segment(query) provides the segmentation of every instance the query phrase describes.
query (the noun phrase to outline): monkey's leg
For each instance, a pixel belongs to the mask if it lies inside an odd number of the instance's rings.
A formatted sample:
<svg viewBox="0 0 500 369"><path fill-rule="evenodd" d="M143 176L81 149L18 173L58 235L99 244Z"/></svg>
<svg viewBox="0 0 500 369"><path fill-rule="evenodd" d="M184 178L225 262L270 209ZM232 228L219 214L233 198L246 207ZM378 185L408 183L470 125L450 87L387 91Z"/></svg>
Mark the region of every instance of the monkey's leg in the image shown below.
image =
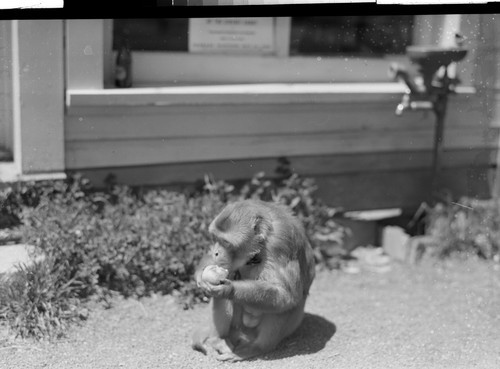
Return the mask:
<svg viewBox="0 0 500 369"><path fill-rule="evenodd" d="M280 342L286 337L293 333L298 327L302 321L304 313L304 304L302 303L294 309L286 313L280 314L267 314L262 317L262 321L256 329L258 333L257 337L249 341L244 341L234 348L232 352L219 355L217 359L221 361L229 361L231 362L245 360L257 356L262 355L275 349Z"/></svg>
<svg viewBox="0 0 500 369"><path fill-rule="evenodd" d="M231 325L233 311L232 302L226 299L214 298L211 302L211 321L208 327L199 329L193 334L192 347L194 350L199 351L206 355L209 347L213 348L219 352L226 352L227 345L224 339L229 333Z"/></svg>
<svg viewBox="0 0 500 369"><path fill-rule="evenodd" d="M233 304L230 300L219 298L213 298L211 304L212 302L212 320L217 337L224 338L228 336L233 318Z"/></svg>

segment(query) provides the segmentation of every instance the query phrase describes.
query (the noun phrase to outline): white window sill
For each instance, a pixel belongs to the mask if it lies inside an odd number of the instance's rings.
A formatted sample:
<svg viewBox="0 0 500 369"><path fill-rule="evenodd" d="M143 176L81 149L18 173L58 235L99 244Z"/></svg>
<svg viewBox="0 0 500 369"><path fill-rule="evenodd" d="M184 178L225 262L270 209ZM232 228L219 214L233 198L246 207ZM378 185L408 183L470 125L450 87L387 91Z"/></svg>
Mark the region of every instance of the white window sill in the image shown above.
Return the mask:
<svg viewBox="0 0 500 369"><path fill-rule="evenodd" d="M0 162L0 182L7 182L5 183L22 181L24 182L39 181L58 180L62 180L66 179L66 174L63 172L51 172L31 174L22 174L19 163L13 162Z"/></svg>
<svg viewBox="0 0 500 369"><path fill-rule="evenodd" d="M272 84L246 84L168 87L146 87L115 89L67 89L67 107L101 107L124 106L172 106L246 104L283 104L306 103L326 103L359 102L368 101L372 102L392 100L397 98L405 92L405 86L401 83L309 83L276 83ZM457 94L474 94L476 90L472 87L457 86Z"/></svg>

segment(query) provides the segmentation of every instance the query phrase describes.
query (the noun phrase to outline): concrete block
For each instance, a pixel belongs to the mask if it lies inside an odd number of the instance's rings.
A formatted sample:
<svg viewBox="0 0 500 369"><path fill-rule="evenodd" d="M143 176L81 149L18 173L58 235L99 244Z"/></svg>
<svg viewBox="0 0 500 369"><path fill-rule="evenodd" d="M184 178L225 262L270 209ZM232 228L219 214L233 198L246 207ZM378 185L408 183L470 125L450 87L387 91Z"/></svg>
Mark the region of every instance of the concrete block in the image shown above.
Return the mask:
<svg viewBox="0 0 500 369"><path fill-rule="evenodd" d="M410 237L402 228L395 226L385 226L382 231L382 245L384 252L388 255L394 260L404 261L407 259L409 242Z"/></svg>
<svg viewBox="0 0 500 369"><path fill-rule="evenodd" d="M0 274L5 273L10 273L15 271L15 266L21 263L27 264L31 263L32 260L29 255L32 246L21 244L17 244L15 245L8 245L0 246Z"/></svg>

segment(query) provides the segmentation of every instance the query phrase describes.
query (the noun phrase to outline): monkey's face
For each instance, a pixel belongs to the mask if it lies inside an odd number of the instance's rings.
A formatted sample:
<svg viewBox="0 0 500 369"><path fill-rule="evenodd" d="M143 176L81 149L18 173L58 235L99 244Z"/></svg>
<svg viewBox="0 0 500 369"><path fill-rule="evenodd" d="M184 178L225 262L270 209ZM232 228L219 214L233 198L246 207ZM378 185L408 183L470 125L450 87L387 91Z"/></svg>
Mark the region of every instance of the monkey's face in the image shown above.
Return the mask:
<svg viewBox="0 0 500 369"><path fill-rule="evenodd" d="M215 260L220 257L221 263L230 260L230 265L220 265L233 272L234 272L246 265L259 263L262 257L261 252L265 251L265 247L267 236L272 228L269 215L265 212L266 206L260 203L251 202L247 202L234 203L227 206L221 212L212 222L209 227L209 232L214 236L213 257ZM219 251L218 255L214 254Z"/></svg>
<svg viewBox="0 0 500 369"><path fill-rule="evenodd" d="M212 257L216 264L217 265L226 269L232 274L250 262L250 261L255 259L255 257L260 251L254 247L248 247L244 245L232 245L224 240L216 240L211 249Z"/></svg>
<svg viewBox="0 0 500 369"><path fill-rule="evenodd" d="M215 264L221 267L231 271L233 262L233 256L232 256L229 248L223 247L221 243L216 242L211 246L211 251L212 257L215 262Z"/></svg>

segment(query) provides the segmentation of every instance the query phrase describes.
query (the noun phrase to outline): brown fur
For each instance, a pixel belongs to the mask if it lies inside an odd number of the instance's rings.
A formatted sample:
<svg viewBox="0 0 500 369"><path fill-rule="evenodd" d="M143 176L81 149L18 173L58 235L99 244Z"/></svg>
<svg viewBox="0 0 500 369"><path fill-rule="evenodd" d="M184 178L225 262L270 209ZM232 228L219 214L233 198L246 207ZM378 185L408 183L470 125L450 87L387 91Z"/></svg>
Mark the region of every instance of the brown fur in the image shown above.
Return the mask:
<svg viewBox="0 0 500 369"><path fill-rule="evenodd" d="M196 274L198 285L213 296L212 307L213 317L207 333L196 336L192 347L205 352L208 344L219 353L218 359L232 361L247 359L273 350L281 340L292 333L300 324L303 318L305 302L315 274L313 252L301 223L285 206L253 200L246 200L227 205L210 225L209 230L219 240L201 262ZM201 280L201 272L209 264L220 264L229 270L230 278L217 286L209 285ZM216 256L213 251L223 248L222 257ZM251 321L255 327L244 326L243 321Z"/></svg>

